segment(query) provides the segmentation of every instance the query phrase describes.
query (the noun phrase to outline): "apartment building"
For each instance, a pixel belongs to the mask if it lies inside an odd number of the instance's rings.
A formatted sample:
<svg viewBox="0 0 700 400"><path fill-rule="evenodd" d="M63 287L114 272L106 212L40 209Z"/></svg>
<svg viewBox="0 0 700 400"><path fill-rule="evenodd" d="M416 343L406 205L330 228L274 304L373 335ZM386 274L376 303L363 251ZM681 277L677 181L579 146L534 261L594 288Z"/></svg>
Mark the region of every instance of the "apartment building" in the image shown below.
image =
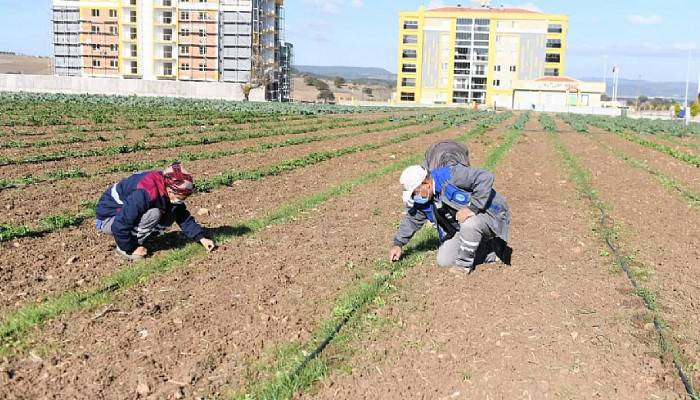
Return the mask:
<svg viewBox="0 0 700 400"><path fill-rule="evenodd" d="M171 80L225 82L266 86L266 99L284 101L290 98L283 88L290 79L284 73L291 73L291 67L284 64L292 56L285 54L293 48L284 42L284 13L283 0L53 0L55 74L68 76L107 77L152 80Z"/></svg>
<svg viewBox="0 0 700 400"><path fill-rule="evenodd" d="M401 12L399 20L399 41L397 95L397 102L416 104L484 104L508 107L512 105L514 89L517 82L534 80L546 76L561 76L565 74L568 24L568 16L548 14L522 9L484 6L479 8L457 7L446 7L434 9L421 8L417 11Z"/></svg>

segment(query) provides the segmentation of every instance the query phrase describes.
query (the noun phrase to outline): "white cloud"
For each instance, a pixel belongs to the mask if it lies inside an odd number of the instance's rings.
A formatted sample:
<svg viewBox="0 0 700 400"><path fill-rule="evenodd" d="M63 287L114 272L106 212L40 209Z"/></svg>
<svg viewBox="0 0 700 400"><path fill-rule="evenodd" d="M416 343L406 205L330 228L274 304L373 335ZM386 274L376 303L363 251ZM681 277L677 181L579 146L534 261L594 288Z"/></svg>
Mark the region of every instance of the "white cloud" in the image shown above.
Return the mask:
<svg viewBox="0 0 700 400"><path fill-rule="evenodd" d="M529 2L528 3L518 4L504 4L505 9L506 8L514 8L523 9L535 12L542 12L542 11L535 3Z"/></svg>
<svg viewBox="0 0 700 400"><path fill-rule="evenodd" d="M352 0L352 2L351 4L353 7L360 8L364 6L364 1L362 0Z"/></svg>
<svg viewBox="0 0 700 400"><path fill-rule="evenodd" d="M432 0L425 6L429 9L439 8L447 6L440 0Z"/></svg>
<svg viewBox="0 0 700 400"><path fill-rule="evenodd" d="M317 11L324 14L336 15L341 13L341 9L344 3L344 0L303 0L303 5L311 7L312 11Z"/></svg>
<svg viewBox="0 0 700 400"><path fill-rule="evenodd" d="M656 25L662 23L662 17L658 15L642 16L644 15L628 15L627 18L628 21L635 24L648 25Z"/></svg>
<svg viewBox="0 0 700 400"><path fill-rule="evenodd" d="M632 43L621 42L610 45L600 46L585 44L580 45L572 44L568 47L572 53L586 55L595 55L602 56L607 55L614 59L615 56L624 57L657 58L682 58L687 57L689 51L696 51L700 49L700 42L676 42L669 44L666 43L662 44L654 42L634 42Z"/></svg>

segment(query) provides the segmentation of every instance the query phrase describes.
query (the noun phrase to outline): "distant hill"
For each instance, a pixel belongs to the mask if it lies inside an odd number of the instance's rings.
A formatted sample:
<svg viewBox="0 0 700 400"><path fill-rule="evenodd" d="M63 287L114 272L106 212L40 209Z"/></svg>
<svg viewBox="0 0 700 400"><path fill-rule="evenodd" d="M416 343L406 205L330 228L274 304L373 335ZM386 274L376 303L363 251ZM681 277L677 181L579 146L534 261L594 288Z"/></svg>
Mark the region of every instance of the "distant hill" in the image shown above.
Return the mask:
<svg viewBox="0 0 700 400"><path fill-rule="evenodd" d="M20 55L8 52L0 52L0 73L13 74L27 74L42 75L51 74L51 60L47 57L39 57Z"/></svg>
<svg viewBox="0 0 700 400"><path fill-rule="evenodd" d="M652 98L657 97L678 99L680 100L684 99L686 82L656 82L640 80L620 79L619 84L619 97L630 98L636 98L638 94ZM689 98L693 99L697 97L697 90L698 86L697 82L691 82L689 92ZM607 91L608 95L612 95L612 88L613 82L611 77L607 78ZM589 81L603 81L602 77L594 78L587 77L580 80Z"/></svg>
<svg viewBox="0 0 700 400"><path fill-rule="evenodd" d="M318 66L296 65L293 67L301 73L308 73L321 76L332 77L340 76L348 80L367 80L390 81L395 82L397 76L384 68L364 67L332 66Z"/></svg>

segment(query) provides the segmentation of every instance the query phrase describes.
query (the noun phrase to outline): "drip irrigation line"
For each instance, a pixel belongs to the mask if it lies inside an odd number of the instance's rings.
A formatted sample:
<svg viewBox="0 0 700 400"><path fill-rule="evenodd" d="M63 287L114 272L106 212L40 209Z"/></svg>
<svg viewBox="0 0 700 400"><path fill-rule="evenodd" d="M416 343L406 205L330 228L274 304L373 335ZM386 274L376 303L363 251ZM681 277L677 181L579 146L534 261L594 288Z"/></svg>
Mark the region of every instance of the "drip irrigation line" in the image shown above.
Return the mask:
<svg viewBox="0 0 700 400"><path fill-rule="evenodd" d="M293 378L297 376L306 368L309 363L319 356L338 334L343 327L347 324L353 315L357 312L357 308L355 308L347 315L337 324L332 332L321 342L317 346L312 352L307 355L304 359L295 369L289 377Z"/></svg>
<svg viewBox="0 0 700 400"><path fill-rule="evenodd" d="M630 281L635 290L642 289L637 280L630 269L626 259L620 252L619 248L613 242L608 235L604 235L604 242L610 250L616 261L623 270ZM690 380L679 360L674 355L673 363L688 395L691 400L697 400L698 396L694 389ZM604 209L593 196L587 193L585 196L600 213L600 218L599 223L604 230L608 227L610 221L614 226L614 221L608 217ZM651 304L646 299L642 299L646 309L653 313L653 322L655 330L662 341L666 341L666 337L664 333L664 326L656 314Z"/></svg>

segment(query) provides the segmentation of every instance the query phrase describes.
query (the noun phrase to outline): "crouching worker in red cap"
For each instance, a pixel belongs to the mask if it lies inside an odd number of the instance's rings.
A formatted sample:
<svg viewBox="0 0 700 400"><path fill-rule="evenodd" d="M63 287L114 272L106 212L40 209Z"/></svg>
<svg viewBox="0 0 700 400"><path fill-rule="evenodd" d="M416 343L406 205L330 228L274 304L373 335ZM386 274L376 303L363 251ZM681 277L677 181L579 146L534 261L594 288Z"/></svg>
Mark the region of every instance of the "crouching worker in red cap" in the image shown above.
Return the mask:
<svg viewBox="0 0 700 400"><path fill-rule="evenodd" d="M177 162L163 170L154 170L135 173L107 189L99 200L96 210L97 219L96 226L99 231L113 236L117 245L116 254L131 261L140 261L149 253L144 246L145 242L154 237L162 235L175 221L189 239L200 242L209 252L217 246L212 240L205 238L203 229L195 220L185 206L184 202L194 191L193 177Z"/></svg>

